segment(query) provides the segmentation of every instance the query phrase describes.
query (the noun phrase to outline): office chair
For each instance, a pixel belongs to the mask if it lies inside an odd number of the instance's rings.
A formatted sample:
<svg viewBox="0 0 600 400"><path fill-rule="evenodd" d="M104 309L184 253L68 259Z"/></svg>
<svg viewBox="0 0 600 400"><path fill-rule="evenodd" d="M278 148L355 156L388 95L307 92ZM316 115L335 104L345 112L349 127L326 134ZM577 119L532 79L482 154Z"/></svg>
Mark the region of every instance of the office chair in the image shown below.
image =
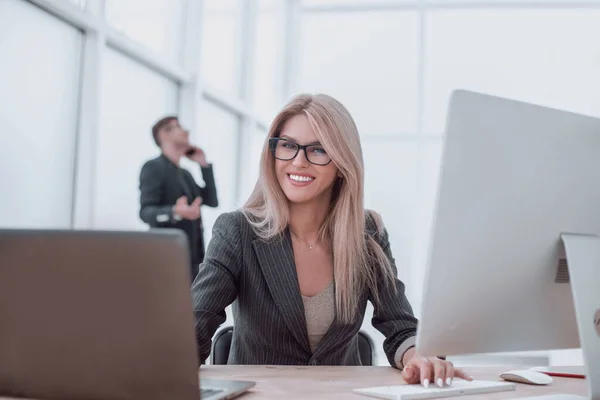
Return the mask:
<svg viewBox="0 0 600 400"><path fill-rule="evenodd" d="M230 350L233 332L233 326L229 326L223 328L217 332L213 340L211 355L211 365L227 365Z"/></svg>
<svg viewBox="0 0 600 400"><path fill-rule="evenodd" d="M218 331L213 340L213 343L211 355L211 364L216 365L223 365L227 364L229 355L233 332L233 326L227 326ZM362 365L369 366L373 365L374 361L374 345L372 340L368 334L362 331L359 331L358 340L359 351Z"/></svg>
<svg viewBox="0 0 600 400"><path fill-rule="evenodd" d="M358 337L358 344L361 361L363 366L370 366L374 365L375 361L375 349L374 344L370 336L365 332L359 330Z"/></svg>

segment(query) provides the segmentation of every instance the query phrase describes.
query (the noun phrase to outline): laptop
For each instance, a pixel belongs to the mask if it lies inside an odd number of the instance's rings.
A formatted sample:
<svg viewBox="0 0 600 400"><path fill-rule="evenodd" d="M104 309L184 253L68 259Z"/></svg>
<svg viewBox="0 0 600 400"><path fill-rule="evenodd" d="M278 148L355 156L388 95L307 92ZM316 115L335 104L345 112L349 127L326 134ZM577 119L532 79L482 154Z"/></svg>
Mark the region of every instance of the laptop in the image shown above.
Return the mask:
<svg viewBox="0 0 600 400"><path fill-rule="evenodd" d="M0 396L26 397L44 399L163 400L222 399L235 397L254 386L255 382L210 380L200 382L190 286L187 238L180 230L161 229L143 232L76 231L42 230L0 230Z"/></svg>

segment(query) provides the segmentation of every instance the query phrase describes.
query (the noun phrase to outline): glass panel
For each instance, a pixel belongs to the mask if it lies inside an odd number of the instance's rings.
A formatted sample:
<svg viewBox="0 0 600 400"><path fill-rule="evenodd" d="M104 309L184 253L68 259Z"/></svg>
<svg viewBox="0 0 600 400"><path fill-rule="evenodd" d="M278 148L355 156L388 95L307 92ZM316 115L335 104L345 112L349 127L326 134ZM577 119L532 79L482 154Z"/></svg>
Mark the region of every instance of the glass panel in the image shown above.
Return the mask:
<svg viewBox="0 0 600 400"><path fill-rule="evenodd" d="M595 9L581 10L558 9L550 10L535 9L501 10L476 9L472 10L447 10L428 13L426 26L425 67L425 105L424 124L426 132L442 132L445 126L446 110L451 91L460 88L513 98L552 107L600 116L600 94L599 53L590 38L600 37L600 11Z"/></svg>
<svg viewBox="0 0 600 400"><path fill-rule="evenodd" d="M283 84L284 30L284 14L283 1L259 0L259 5L256 40L256 53L254 71L254 102L257 110L264 118L272 119L282 105Z"/></svg>
<svg viewBox="0 0 600 400"><path fill-rule="evenodd" d="M139 219L139 173L144 162L159 155L160 151L153 141L151 127L156 121L165 115L175 113L177 108L177 84L134 62L116 51L108 49L103 67L100 122L100 132L97 143L96 183L95 192L94 226L99 228L114 229L148 229L146 225Z"/></svg>
<svg viewBox="0 0 600 400"><path fill-rule="evenodd" d="M197 138L199 145L205 152L207 156L207 160L213 164L216 185L219 202L219 208L202 207L202 215L205 234L205 244L209 241L212 235L212 226L217 218L221 213L236 210L236 200L235 196L237 183L238 149L239 143L238 134L240 123L239 117L205 100L201 105L200 115L202 116L200 124L201 130Z"/></svg>
<svg viewBox="0 0 600 400"><path fill-rule="evenodd" d="M184 0L146 0L142 2L138 0L106 0L105 13L107 21L111 26L125 35L155 52L177 62L181 61L181 50L184 30L183 21Z"/></svg>
<svg viewBox="0 0 600 400"><path fill-rule="evenodd" d="M2 58L0 65L0 160L0 177L4 188L0 200L0 226L16 228L69 228L71 224L78 90L82 38L79 31L33 5L21 0L1 0L0 5L0 51Z"/></svg>
<svg viewBox="0 0 600 400"><path fill-rule="evenodd" d="M336 12L307 14L303 17L299 65L299 90L305 92L320 92L332 95L342 102L354 116L360 132L364 135L371 134L392 135L401 133L412 134L417 130L418 34L419 21L417 12L387 12L340 13Z"/></svg>
<svg viewBox="0 0 600 400"><path fill-rule="evenodd" d="M241 36L241 16L242 4L241 0L204 0L201 67L204 80L211 86L217 89L236 96L240 94L240 61L238 56Z"/></svg>

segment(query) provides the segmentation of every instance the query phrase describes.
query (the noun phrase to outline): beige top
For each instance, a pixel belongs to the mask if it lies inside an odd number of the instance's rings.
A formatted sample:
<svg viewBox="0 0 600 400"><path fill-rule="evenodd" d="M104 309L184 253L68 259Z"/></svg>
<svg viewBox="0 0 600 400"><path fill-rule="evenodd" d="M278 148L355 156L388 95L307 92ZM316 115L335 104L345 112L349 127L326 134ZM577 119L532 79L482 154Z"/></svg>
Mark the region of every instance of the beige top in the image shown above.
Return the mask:
<svg viewBox="0 0 600 400"><path fill-rule="evenodd" d="M326 288L315 296L309 297L302 295L304 305L309 343L311 350L314 353L320 341L330 327L335 318L335 302L334 283L333 279ZM402 359L406 351L410 348L415 346L415 336L408 338L400 345L395 354L394 361L397 368L403 369Z"/></svg>
<svg viewBox="0 0 600 400"><path fill-rule="evenodd" d="M334 284L332 280L329 285L322 291L315 296L309 297L302 295L304 305L308 337L311 350L313 353L322 338L328 330L334 320L335 316Z"/></svg>

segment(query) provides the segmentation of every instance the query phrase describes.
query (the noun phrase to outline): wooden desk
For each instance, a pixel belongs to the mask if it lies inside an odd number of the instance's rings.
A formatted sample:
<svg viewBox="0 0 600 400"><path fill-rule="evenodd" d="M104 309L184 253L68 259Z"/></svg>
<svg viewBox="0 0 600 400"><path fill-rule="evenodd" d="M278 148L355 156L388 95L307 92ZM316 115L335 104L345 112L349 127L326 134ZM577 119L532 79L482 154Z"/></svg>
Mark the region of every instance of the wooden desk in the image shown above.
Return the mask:
<svg viewBox="0 0 600 400"><path fill-rule="evenodd" d="M243 400L266 399L301 399L305 400L326 399L369 399L369 397L353 394L352 389L364 387L402 384L399 371L389 367L351 367L301 366L202 366L200 373L201 378L213 378L247 380L256 381L256 386L238 399ZM553 383L546 386L536 386L517 384L517 391L479 395L470 395L461 397L467 400L490 399L515 399L521 397L560 393L587 395L587 382L582 379L562 378L554 377ZM499 380L498 374L511 368L472 368L465 371L479 380ZM1 397L0 400L23 400Z"/></svg>
<svg viewBox="0 0 600 400"><path fill-rule="evenodd" d="M370 399L368 397L352 393L352 389L364 387L402 384L400 372L390 367L351 367L301 366L235 366L202 366L200 373L201 378L213 378L247 380L256 381L256 385L251 391L240 398L240 400L267 399ZM563 378L553 377L553 382L546 386L536 386L521 384L517 384L516 391L479 395L462 396L465 400L494 399L515 399L521 397L560 393L573 394L587 396L587 382L583 379ZM514 368L466 368L466 372L478 380L499 380L498 373Z"/></svg>

